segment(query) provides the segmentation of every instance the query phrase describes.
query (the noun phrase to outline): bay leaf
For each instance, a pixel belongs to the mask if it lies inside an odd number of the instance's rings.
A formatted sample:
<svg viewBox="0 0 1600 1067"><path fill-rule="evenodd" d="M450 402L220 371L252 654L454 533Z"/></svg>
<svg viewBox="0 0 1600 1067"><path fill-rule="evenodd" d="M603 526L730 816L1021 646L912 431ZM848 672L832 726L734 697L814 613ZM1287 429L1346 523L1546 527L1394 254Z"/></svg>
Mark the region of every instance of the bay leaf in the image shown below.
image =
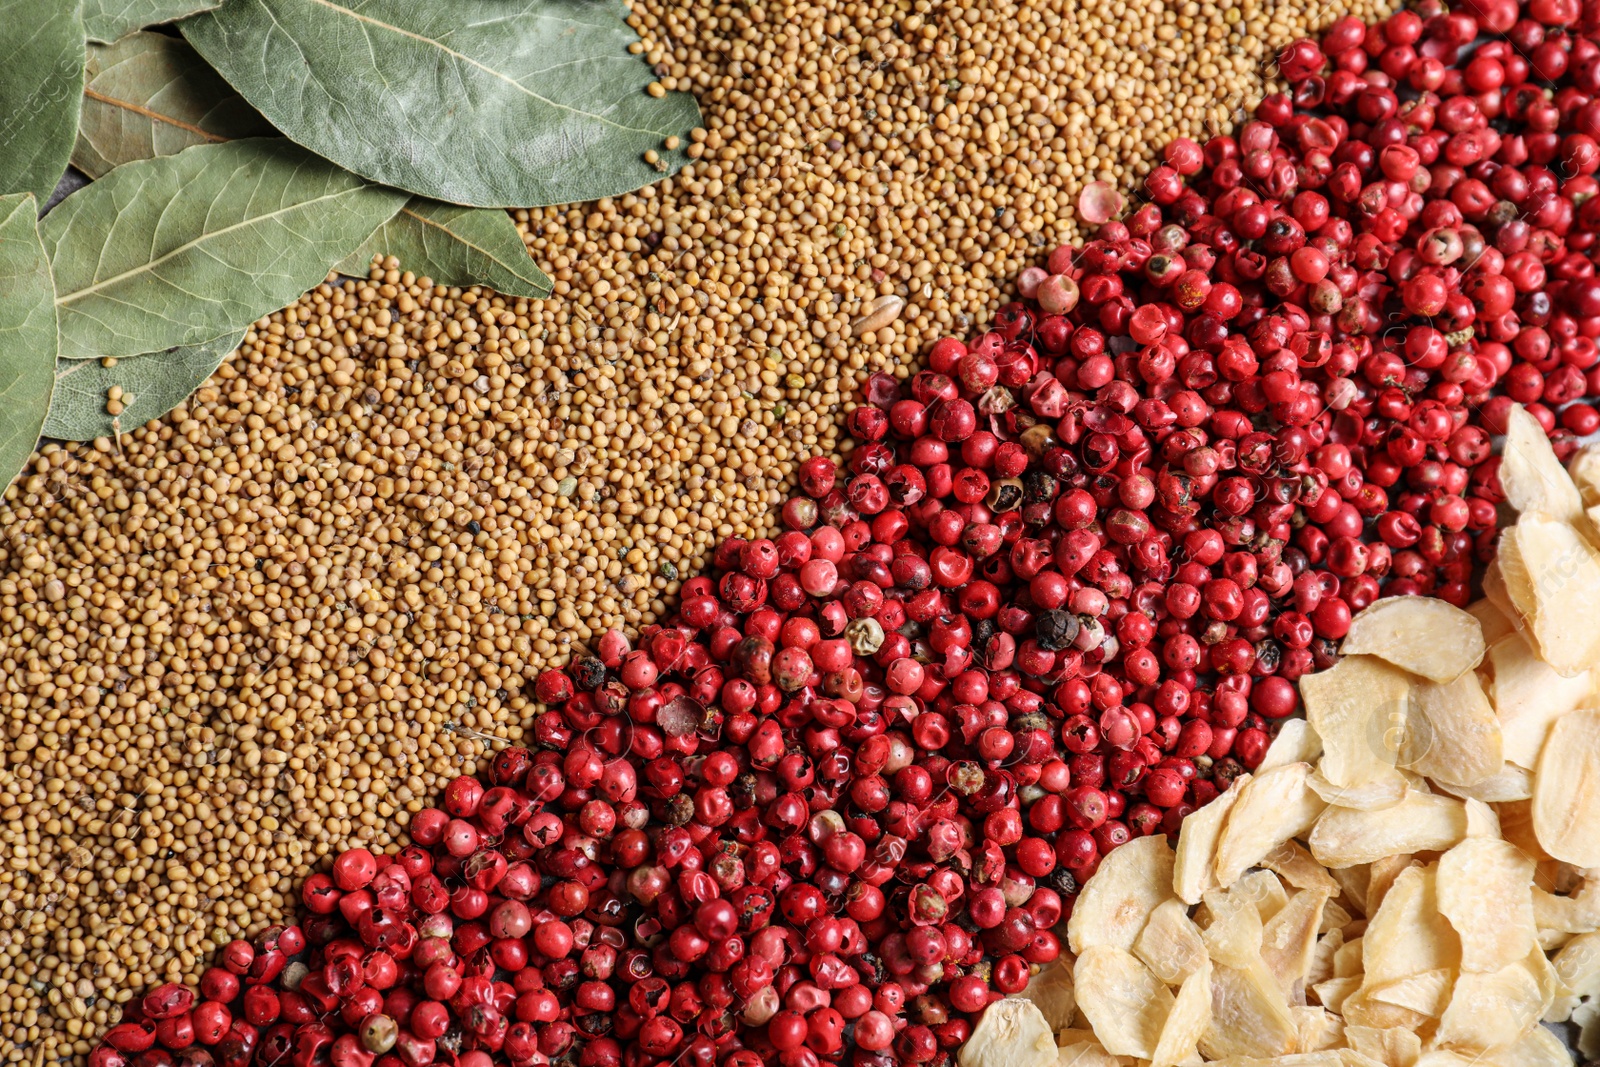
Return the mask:
<svg viewBox="0 0 1600 1067"><path fill-rule="evenodd" d="M84 0L83 17L87 39L93 42L106 43L114 42L137 29L177 20L215 7L221 0Z"/></svg>
<svg viewBox="0 0 1600 1067"><path fill-rule="evenodd" d="M85 441L129 432L151 420L160 418L187 399L243 341L246 331L239 331L200 345L183 347L117 360L114 366L106 367L101 360L62 361L57 366L54 392L43 428L44 437ZM120 415L113 416L107 411L109 392L114 386L122 388Z"/></svg>
<svg viewBox="0 0 1600 1067"><path fill-rule="evenodd" d="M337 268L342 273L365 278L374 255L397 256L402 268L446 286L482 285L504 295L540 299L551 295L552 281L535 265L510 216L503 209L466 207L415 197Z"/></svg>
<svg viewBox="0 0 1600 1067"><path fill-rule="evenodd" d="M90 45L82 117L71 163L91 178L99 178L120 164L179 152L194 145L275 134L274 129L180 38L146 32L133 32L111 45Z"/></svg>
<svg viewBox="0 0 1600 1067"><path fill-rule="evenodd" d="M196 345L238 330L288 303L313 286L401 206L405 194L370 184L284 140L254 138L189 148L177 154L127 164L67 198L43 219L42 230L55 274L64 359L133 356L172 347Z"/></svg>
<svg viewBox="0 0 1600 1067"><path fill-rule="evenodd" d="M40 203L47 198L66 169L76 135L84 81L84 31L77 0L0 0L0 146L0 193L31 192Z"/></svg>
<svg viewBox="0 0 1600 1067"><path fill-rule="evenodd" d="M528 207L588 200L637 189L684 165L685 155L662 148L667 136L684 137L701 119L689 94L648 95L653 74L643 58L626 52L639 37L624 21L628 11L620 0L456 0L448 4L395 0L225 0L221 7L179 24L187 39L239 92L289 138L369 179L446 202L485 207ZM660 152L663 171L643 161L647 150Z"/></svg>
<svg viewBox="0 0 1600 1067"><path fill-rule="evenodd" d="M38 231L36 198L26 193L0 197L0 292L5 298L0 300L0 493L26 464L34 449L51 399L57 344L57 323L49 262Z"/></svg>

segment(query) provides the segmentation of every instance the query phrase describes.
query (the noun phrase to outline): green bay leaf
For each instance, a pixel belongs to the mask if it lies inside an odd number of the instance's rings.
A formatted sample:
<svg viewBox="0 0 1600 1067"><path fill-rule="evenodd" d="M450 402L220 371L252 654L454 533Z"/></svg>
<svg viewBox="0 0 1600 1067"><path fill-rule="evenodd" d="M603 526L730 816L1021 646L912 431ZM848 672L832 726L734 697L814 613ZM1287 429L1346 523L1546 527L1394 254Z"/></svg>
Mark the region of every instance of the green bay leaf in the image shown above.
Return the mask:
<svg viewBox="0 0 1600 1067"><path fill-rule="evenodd" d="M482 285L504 295L540 299L551 295L552 281L534 263L510 216L504 210L469 208L415 197L337 268L343 273L365 278L374 255L397 256L402 268L444 285L466 287Z"/></svg>
<svg viewBox="0 0 1600 1067"><path fill-rule="evenodd" d="M118 360L109 368L99 360L62 361L57 367L55 389L43 427L44 437L84 441L129 432L151 420L161 418L188 398L243 341L244 330L198 346L188 346ZM108 394L113 387L121 387L123 410L116 417L107 412Z"/></svg>
<svg viewBox="0 0 1600 1067"><path fill-rule="evenodd" d="M87 39L94 42L111 43L140 28L173 21L216 7L220 0L84 0L83 17Z"/></svg>
<svg viewBox="0 0 1600 1067"><path fill-rule="evenodd" d="M50 402L57 348L57 323L49 262L37 228L38 203L30 193L0 197L0 334L0 493L26 464L35 447Z"/></svg>
<svg viewBox="0 0 1600 1067"><path fill-rule="evenodd" d="M100 178L117 165L162 155L171 155L197 144L216 143L237 138L274 135L276 131L181 39L155 33L135 32L108 46L90 45L83 108L72 164L92 178Z"/></svg>
<svg viewBox="0 0 1600 1067"><path fill-rule="evenodd" d="M628 12L621 0L455 0L449 4L398 0L225 0L221 7L180 24L185 37L239 92L289 138L369 179L450 203L489 207L529 207L582 201L629 191L658 180L663 174L641 157L656 149L669 173L687 159L662 147L667 136L684 137L701 119L689 94L648 95L653 74L643 59L626 51L639 37L623 22Z"/></svg>
<svg viewBox="0 0 1600 1067"><path fill-rule="evenodd" d="M77 0L0 0L0 146L0 193L30 192L43 203L66 170L78 126L84 80L84 31Z"/></svg>
<svg viewBox="0 0 1600 1067"><path fill-rule="evenodd" d="M189 148L177 154L126 164L67 198L43 220L42 231L55 273L63 359L122 357L206 342L242 328L288 303L318 282L404 203L404 194L370 184L284 140L254 138Z"/></svg>

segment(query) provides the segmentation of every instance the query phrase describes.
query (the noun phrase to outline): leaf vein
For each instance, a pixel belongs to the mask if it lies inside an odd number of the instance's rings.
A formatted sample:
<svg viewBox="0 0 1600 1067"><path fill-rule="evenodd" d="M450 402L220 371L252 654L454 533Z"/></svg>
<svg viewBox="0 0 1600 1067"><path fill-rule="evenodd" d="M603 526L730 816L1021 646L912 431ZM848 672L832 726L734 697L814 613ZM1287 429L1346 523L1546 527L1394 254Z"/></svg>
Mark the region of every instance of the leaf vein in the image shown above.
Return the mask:
<svg viewBox="0 0 1600 1067"><path fill-rule="evenodd" d="M137 114L152 121L166 124L186 131L202 138L211 143L221 143L227 139L211 133L198 126L183 121L172 116L165 115L132 102L117 98L86 87L84 91L85 96L96 101Z"/></svg>
<svg viewBox="0 0 1600 1067"><path fill-rule="evenodd" d="M118 274L98 281L65 297L57 297L57 306L65 306L140 274L157 272L159 267L188 251L229 233L255 226L326 201L336 201L353 193L360 193L365 186L356 186L348 189L306 200L297 201L270 212L245 218L238 222L213 231L209 231L176 247L170 251L145 263L141 263Z"/></svg>
<svg viewBox="0 0 1600 1067"><path fill-rule="evenodd" d="M436 48L464 64L474 67L515 87L520 92L553 108L593 120L626 132L651 135L660 134L659 130L634 127L613 120L602 114L565 104L535 92L512 77L454 49L448 47L442 42L354 11L328 0L310 0L313 2L356 20Z"/></svg>

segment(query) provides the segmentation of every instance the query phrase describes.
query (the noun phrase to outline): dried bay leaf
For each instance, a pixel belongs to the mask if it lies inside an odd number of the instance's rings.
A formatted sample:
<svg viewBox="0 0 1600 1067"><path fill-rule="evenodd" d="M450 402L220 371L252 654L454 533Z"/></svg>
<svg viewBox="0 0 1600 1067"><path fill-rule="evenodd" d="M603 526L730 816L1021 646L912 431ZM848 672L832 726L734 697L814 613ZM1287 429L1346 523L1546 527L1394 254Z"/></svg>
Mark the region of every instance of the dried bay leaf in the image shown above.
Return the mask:
<svg viewBox="0 0 1600 1067"><path fill-rule="evenodd" d="M87 38L92 42L108 43L114 42L140 28L169 22L216 7L222 0L84 0L83 20Z"/></svg>
<svg viewBox="0 0 1600 1067"><path fill-rule="evenodd" d="M241 331L210 342L118 360L114 366L106 368L100 360L61 361L57 367L55 390L43 428L44 437L84 441L128 432L173 410L201 385L242 342L246 333ZM123 410L115 417L106 410L110 388L121 387Z"/></svg>
<svg viewBox="0 0 1600 1067"><path fill-rule="evenodd" d="M419 4L403 0L228 0L217 9L181 23L182 32L236 89L292 140L366 178L447 202L485 207L530 207L587 200L632 191L678 169L688 157L662 147L667 137L684 137L700 123L699 109L688 93L647 94L654 76L643 59L626 51L637 39L621 3L586 0L458 0L449 4ZM661 171L642 160L651 149L661 154Z"/></svg>
<svg viewBox="0 0 1600 1067"><path fill-rule="evenodd" d="M30 192L43 203L65 172L72 150L80 115L84 77L84 28L78 4L69 0L0 0L0 105L0 194Z"/></svg>
<svg viewBox="0 0 1600 1067"><path fill-rule="evenodd" d="M273 127L241 98L182 39L140 31L122 38L110 46L90 46L81 125L71 163L93 179L102 177L114 167L138 160L176 153L194 145L275 134Z"/></svg>
<svg viewBox="0 0 1600 1067"><path fill-rule="evenodd" d="M26 464L35 447L50 403L57 346L57 327L50 267L37 227L37 202L31 194L24 193L0 197L0 291L5 297L0 302L0 493Z"/></svg>
<svg viewBox="0 0 1600 1067"><path fill-rule="evenodd" d="M340 265L339 272L365 278L373 255L394 255L404 269L443 285L466 287L481 285L507 296L543 299L552 293L552 281L535 265L509 214L497 208L469 208L418 197L411 200Z"/></svg>
<svg viewBox="0 0 1600 1067"><path fill-rule="evenodd" d="M330 269L399 209L405 194L372 185L280 139L246 139L213 145L198 145L174 155L127 164L69 197L45 218L41 228L55 273L63 358L127 357L178 346L198 345L240 329L291 301L324 278Z"/></svg>

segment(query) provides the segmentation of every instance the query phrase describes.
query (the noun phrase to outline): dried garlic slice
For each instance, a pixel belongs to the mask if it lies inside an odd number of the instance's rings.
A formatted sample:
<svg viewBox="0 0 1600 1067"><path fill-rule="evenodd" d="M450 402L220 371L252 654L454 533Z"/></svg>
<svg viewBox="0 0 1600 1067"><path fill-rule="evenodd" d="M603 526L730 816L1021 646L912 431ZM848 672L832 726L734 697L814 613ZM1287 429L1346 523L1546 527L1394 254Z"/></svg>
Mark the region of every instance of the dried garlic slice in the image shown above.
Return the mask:
<svg viewBox="0 0 1600 1067"><path fill-rule="evenodd" d="M1339 651L1345 656L1360 654L1376 656L1404 670L1441 684L1452 682L1478 665L1486 651L1482 627L1473 615L1441 599L1416 596L1396 596L1378 600L1359 612L1353 619Z"/></svg>
<svg viewBox="0 0 1600 1067"><path fill-rule="evenodd" d="M1436 878L1438 907L1460 937L1463 972L1496 972L1525 958L1536 946L1532 895L1534 861L1515 846L1501 840L1481 837L1468 839L1445 853L1439 861Z"/></svg>
<svg viewBox="0 0 1600 1067"><path fill-rule="evenodd" d="M958 1054L959 1067L1056 1067L1057 1049L1054 1034L1035 1004L1020 997L1005 997L989 1005Z"/></svg>
<svg viewBox="0 0 1600 1067"><path fill-rule="evenodd" d="M1555 721L1541 755L1534 782L1533 824L1539 843L1549 855L1579 867L1600 867L1600 710L1576 710Z"/></svg>
<svg viewBox="0 0 1600 1067"><path fill-rule="evenodd" d="M1175 856L1164 835L1155 834L1130 841L1106 855L1095 874L1083 887L1076 901L1068 926L1069 948L1076 955L1095 945L1106 945L1131 951L1150 915L1158 905L1172 897Z"/></svg>
<svg viewBox="0 0 1600 1067"><path fill-rule="evenodd" d="M1535 512L1566 522L1575 522L1583 512L1583 499L1573 479L1561 465L1541 425L1519 404L1513 404L1507 414L1505 439L1499 471L1500 481L1509 505L1520 513Z"/></svg>

